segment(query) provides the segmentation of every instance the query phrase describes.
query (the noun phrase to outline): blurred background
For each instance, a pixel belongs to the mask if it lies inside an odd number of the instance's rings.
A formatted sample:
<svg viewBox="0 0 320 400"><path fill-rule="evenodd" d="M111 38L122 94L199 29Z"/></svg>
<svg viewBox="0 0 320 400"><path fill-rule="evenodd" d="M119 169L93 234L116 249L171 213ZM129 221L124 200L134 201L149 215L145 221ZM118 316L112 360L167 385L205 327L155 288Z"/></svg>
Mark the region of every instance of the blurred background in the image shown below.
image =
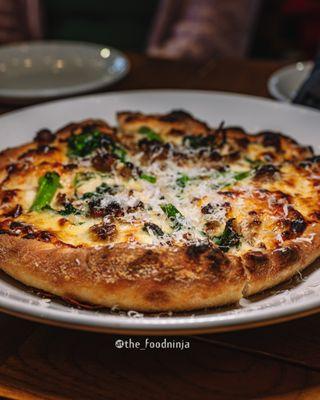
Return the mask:
<svg viewBox="0 0 320 400"><path fill-rule="evenodd" d="M314 0L120 0L114 1L98 0L0 0L0 44L27 40L50 39L81 40L114 46L122 50L138 52L169 59L184 59L202 61L212 58L230 57L297 60L313 58L319 49L320 31L320 0Z"/></svg>

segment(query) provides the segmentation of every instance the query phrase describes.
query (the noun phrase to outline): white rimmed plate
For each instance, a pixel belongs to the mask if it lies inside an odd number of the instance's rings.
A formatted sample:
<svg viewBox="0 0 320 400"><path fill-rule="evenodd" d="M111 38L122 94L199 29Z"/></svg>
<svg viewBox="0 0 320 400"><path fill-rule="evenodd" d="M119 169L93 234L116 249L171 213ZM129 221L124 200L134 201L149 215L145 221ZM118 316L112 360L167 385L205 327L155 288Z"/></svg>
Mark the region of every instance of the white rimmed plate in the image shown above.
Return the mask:
<svg viewBox="0 0 320 400"><path fill-rule="evenodd" d="M117 81L129 71L129 61L120 51L106 46L89 43L66 41L36 41L3 46L0 47L0 97L19 99L32 99L71 95L85 92L109 85Z"/></svg>
<svg viewBox="0 0 320 400"><path fill-rule="evenodd" d="M146 112L166 112L172 109L185 109L215 126L224 120L226 124L243 126L252 133L263 129L280 130L305 144L311 144L319 151L320 139L318 132L320 121L320 113L306 108L248 96L210 92L169 90L151 91L133 91L81 97L74 99L53 102L16 111L0 117L0 134L2 147L17 145L30 140L38 129L45 127L55 129L71 121L75 121L90 117L101 118L114 122L114 113L120 110L140 110ZM0 275L0 309L8 313L43 322L74 328L108 332L162 334L209 332L238 329L281 321L316 312L320 307L320 270L315 263L305 271L302 276L265 293L242 301L240 305L180 314L143 315L132 312L103 311L79 309L55 300L47 301L32 293L29 289L3 274Z"/></svg>
<svg viewBox="0 0 320 400"><path fill-rule="evenodd" d="M287 102L291 102L295 96L297 92L303 83L309 75L313 67L314 63L311 61L304 62L298 62L294 64L284 67L274 72L270 77L268 81L268 89L270 94L275 98L281 101Z"/></svg>

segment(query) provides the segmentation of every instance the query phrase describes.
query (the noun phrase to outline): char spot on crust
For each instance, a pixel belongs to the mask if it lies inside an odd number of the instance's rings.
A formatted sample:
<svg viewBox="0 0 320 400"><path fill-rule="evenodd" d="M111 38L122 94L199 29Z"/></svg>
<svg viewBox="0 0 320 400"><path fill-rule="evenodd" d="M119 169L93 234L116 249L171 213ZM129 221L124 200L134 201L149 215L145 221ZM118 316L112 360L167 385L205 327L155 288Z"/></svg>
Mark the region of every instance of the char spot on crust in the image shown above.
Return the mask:
<svg viewBox="0 0 320 400"><path fill-rule="evenodd" d="M244 128L239 126L226 126L225 125L224 130L229 131L234 131L238 133L246 135L247 134ZM245 138L248 142L249 140L248 138L244 136L243 138Z"/></svg>
<svg viewBox="0 0 320 400"><path fill-rule="evenodd" d="M35 137L34 140L35 141L42 144L48 144L54 141L55 139L55 135L49 129L45 128L43 129L42 129L37 132Z"/></svg>
<svg viewBox="0 0 320 400"><path fill-rule="evenodd" d="M214 248L209 252L211 253L207 256L208 260L212 263L210 263L211 268L216 269L218 269L224 265L229 265L230 263L230 261L226 255L218 248Z"/></svg>
<svg viewBox="0 0 320 400"><path fill-rule="evenodd" d="M118 112L117 115L118 118L122 118L123 117L125 122L130 122L134 121L139 118L142 117L142 114L138 112L126 111L120 111L122 112Z"/></svg>
<svg viewBox="0 0 320 400"><path fill-rule="evenodd" d="M288 209L287 217L280 220L279 219L279 224L284 230L281 234L283 240L288 240L301 235L305 230L307 226L307 223L304 218L302 214L291 206L289 206Z"/></svg>
<svg viewBox="0 0 320 400"><path fill-rule="evenodd" d="M277 264L278 264L282 267L292 265L299 261L300 257L299 251L295 246L291 245L291 246L284 247L277 249L273 251L273 256L274 254Z"/></svg>
<svg viewBox="0 0 320 400"><path fill-rule="evenodd" d="M173 111L166 115L160 117L159 120L165 122L171 122L171 123L184 121L187 119L193 119L193 117L188 113L182 110L173 110Z"/></svg>
<svg viewBox="0 0 320 400"><path fill-rule="evenodd" d="M274 147L277 151L281 151L281 135L277 133L269 131L264 131L266 132L260 132L262 133L258 134L262 136L262 142L263 146L268 147Z"/></svg>
<svg viewBox="0 0 320 400"><path fill-rule="evenodd" d="M248 138L247 137L244 137L240 138L236 138L235 140L239 147L243 149L246 149L248 146L250 142Z"/></svg>
<svg viewBox="0 0 320 400"><path fill-rule="evenodd" d="M191 245L187 247L186 252L187 256L191 259L194 260L198 260L200 256L204 253L208 251L209 247L210 246L206 244L203 244L199 245Z"/></svg>
<svg viewBox="0 0 320 400"><path fill-rule="evenodd" d="M269 262L269 259L267 255L262 252L258 251L250 251L244 255L244 258L246 262L246 266L249 271L253 271L254 272L258 269L262 267L268 266Z"/></svg>
<svg viewBox="0 0 320 400"><path fill-rule="evenodd" d="M136 258L128 264L128 268L130 271L137 272L141 269L155 266L162 265L161 261L159 258L159 254L151 250L146 250L142 255Z"/></svg>
<svg viewBox="0 0 320 400"><path fill-rule="evenodd" d="M178 136L182 136L186 133L183 130L179 129L172 128L169 132L170 135L180 137Z"/></svg>
<svg viewBox="0 0 320 400"><path fill-rule="evenodd" d="M145 300L151 303L162 304L168 303L170 298L169 297L169 296L165 291L161 290L151 290L153 291L149 291L145 296Z"/></svg>
<svg viewBox="0 0 320 400"><path fill-rule="evenodd" d="M47 144L42 144L38 146L39 147L29 149L25 152L20 155L19 155L18 159L20 160L26 158L38 155L46 155L51 154L57 151L57 148L52 146L48 146Z"/></svg>

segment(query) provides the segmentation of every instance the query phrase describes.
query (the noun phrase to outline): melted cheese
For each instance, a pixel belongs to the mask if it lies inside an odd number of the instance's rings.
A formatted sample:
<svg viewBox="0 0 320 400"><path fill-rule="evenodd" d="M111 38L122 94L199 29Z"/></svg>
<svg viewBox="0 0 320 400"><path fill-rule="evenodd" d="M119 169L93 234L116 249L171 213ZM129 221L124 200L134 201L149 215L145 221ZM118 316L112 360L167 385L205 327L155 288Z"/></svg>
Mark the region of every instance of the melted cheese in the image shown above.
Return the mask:
<svg viewBox="0 0 320 400"><path fill-rule="evenodd" d="M190 244L213 242L223 233L228 220L235 218L239 235L241 239L241 246L230 249L231 253L240 254L250 249L272 248L282 241L280 220L288 217L289 207L293 207L304 216L308 216L311 209L316 210L319 206L319 196L315 194L314 181L320 181L319 175L304 176L291 163L285 163L280 167L280 175L262 182L254 180L255 168L245 159L259 160L263 154L274 149L251 143L245 153L235 161L229 162L225 171L221 172L204 163L198 162L180 162L174 159L173 146L169 150L168 158L158 161L156 153L149 163L142 162L144 154L128 151L128 160L140 169L145 176L153 177L157 180L154 184L136 174L127 179L120 174L122 163L118 160L112 172L100 173L92 168L90 158L78 160L78 168L68 170L60 166L38 163L29 158L32 164L28 171L21 174L14 174L2 183L2 190L19 190L13 203L21 204L24 212L16 220L32 225L35 229L50 231L61 241L76 246L96 246L123 242L153 245ZM51 170L56 170L59 174L62 187L56 194L51 204L54 210L43 210L39 212L31 212L30 208L36 196L39 177ZM107 209L115 203L123 210L123 215L92 218L88 210L91 198L99 200L98 206L102 209ZM92 234L92 226L103 223L116 225L117 234L109 241ZM63 207L59 204L58 193L63 194L80 211L80 215L71 215L63 216L58 213ZM177 137L173 140L170 135L171 144L178 148L181 154L199 159L199 153L193 150L187 150L181 144L181 137ZM173 205L178 212L173 221L163 211L164 205ZM100 185L107 185L115 190L85 198L87 193L95 193ZM290 205L285 199L279 200L276 195L277 190L292 197ZM155 224L164 235L158 235L150 229L145 229L146 224ZM65 155L67 146L63 145L60 149L63 154L56 159L68 161ZM277 208L281 204L281 211Z"/></svg>

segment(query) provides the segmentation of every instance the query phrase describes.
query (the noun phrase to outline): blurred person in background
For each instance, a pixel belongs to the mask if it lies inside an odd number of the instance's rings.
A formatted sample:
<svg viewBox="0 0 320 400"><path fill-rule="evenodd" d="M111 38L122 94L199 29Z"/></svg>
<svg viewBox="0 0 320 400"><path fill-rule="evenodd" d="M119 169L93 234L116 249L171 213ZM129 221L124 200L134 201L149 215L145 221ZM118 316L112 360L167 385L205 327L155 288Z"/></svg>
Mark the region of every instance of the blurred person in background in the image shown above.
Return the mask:
<svg viewBox="0 0 320 400"><path fill-rule="evenodd" d="M180 0L174 1L164 0L160 2L158 14L150 38L148 49L149 53L156 56L179 59L178 58L203 60L220 57L243 57L247 55L260 3L260 0L230 0L226 1L216 0Z"/></svg>
<svg viewBox="0 0 320 400"><path fill-rule="evenodd" d="M319 41L320 29L320 7L319 0L165 0L120 0L114 1L92 0L0 0L0 43L7 43L25 40L45 39L89 41L114 46L126 51L145 52L149 55L166 58L201 61L221 57L305 58L314 56Z"/></svg>
<svg viewBox="0 0 320 400"><path fill-rule="evenodd" d="M0 43L5 43L16 42L26 40L33 40L42 38L43 34L42 25L42 16L41 12L40 1L36 0L0 0Z"/></svg>

